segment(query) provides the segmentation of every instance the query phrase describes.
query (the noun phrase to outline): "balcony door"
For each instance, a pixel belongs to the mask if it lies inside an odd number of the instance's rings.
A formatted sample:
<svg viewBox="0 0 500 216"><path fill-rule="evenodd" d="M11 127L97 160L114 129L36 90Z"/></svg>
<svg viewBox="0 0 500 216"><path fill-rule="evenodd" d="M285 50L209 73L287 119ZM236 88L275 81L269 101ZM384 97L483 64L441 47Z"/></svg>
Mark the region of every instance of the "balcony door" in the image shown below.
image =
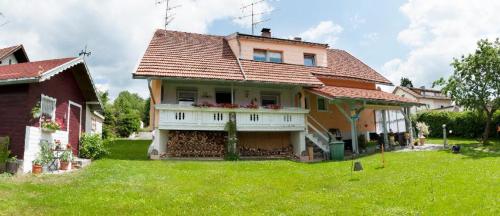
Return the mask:
<svg viewBox="0 0 500 216"><path fill-rule="evenodd" d="M234 101L232 101L232 97L231 90L221 89L215 91L215 102L218 104L230 104Z"/></svg>

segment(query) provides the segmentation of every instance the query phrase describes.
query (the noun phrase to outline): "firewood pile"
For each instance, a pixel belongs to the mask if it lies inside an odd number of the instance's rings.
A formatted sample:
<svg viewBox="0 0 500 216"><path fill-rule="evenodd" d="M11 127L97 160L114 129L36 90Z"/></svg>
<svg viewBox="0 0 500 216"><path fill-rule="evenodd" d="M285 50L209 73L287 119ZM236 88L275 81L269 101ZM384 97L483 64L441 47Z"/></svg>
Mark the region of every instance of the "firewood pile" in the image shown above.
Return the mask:
<svg viewBox="0 0 500 216"><path fill-rule="evenodd" d="M288 157L294 154L291 146L280 148L275 148L271 150L258 148L250 148L243 146L239 148L240 154L242 156L264 156L262 157L269 156L275 156Z"/></svg>
<svg viewBox="0 0 500 216"><path fill-rule="evenodd" d="M200 131L170 131L169 138L167 145L167 155L170 157L224 157L224 145L226 141L226 136L224 132Z"/></svg>

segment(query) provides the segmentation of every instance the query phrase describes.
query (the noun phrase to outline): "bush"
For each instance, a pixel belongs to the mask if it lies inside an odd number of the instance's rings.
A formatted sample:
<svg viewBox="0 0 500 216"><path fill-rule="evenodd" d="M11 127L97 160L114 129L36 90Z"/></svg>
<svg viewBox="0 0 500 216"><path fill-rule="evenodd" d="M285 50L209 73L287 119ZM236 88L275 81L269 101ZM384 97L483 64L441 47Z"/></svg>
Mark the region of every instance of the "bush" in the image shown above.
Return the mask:
<svg viewBox="0 0 500 216"><path fill-rule="evenodd" d="M81 144L80 149L80 157L90 159L98 159L102 157L107 154L108 154L108 150L106 149L105 144L109 141L103 141L100 135L96 134L83 134L83 135L80 141Z"/></svg>
<svg viewBox="0 0 500 216"><path fill-rule="evenodd" d="M427 112L422 112L417 114L415 118L412 118L412 122L415 123L416 121L420 122L424 122L429 125L430 131L429 137L442 137L442 125L445 124L447 125L447 130L452 130L451 136L469 138L478 138L482 136L486 123L486 117L484 114L480 114L476 112L467 111L461 112L452 112L432 111ZM498 111L494 114L491 126L490 136L494 137L496 133L496 126L500 124L500 111Z"/></svg>
<svg viewBox="0 0 500 216"><path fill-rule="evenodd" d="M11 153L9 149L9 138L1 138L0 141L0 164L2 164L6 162L9 157L10 153Z"/></svg>

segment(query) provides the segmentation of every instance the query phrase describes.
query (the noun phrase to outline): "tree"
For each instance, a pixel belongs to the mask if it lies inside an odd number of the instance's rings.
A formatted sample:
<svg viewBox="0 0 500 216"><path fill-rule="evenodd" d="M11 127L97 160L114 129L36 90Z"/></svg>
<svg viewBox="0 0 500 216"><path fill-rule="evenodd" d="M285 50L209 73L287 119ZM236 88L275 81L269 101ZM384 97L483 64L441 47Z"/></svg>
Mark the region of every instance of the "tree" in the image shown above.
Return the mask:
<svg viewBox="0 0 500 216"><path fill-rule="evenodd" d="M407 87L413 87L412 81L408 78L404 77L402 77L400 82L400 86Z"/></svg>
<svg viewBox="0 0 500 216"><path fill-rule="evenodd" d="M443 78L435 81L433 85L444 86L443 92L450 95L457 104L463 106L468 109L475 110L486 115L486 123L482 138L484 143L487 144L493 115L500 106L500 42L498 38L492 43L486 39L478 42L476 52L467 56L463 56L459 59L454 58L451 65L454 69L454 74L450 76L447 81Z"/></svg>
<svg viewBox="0 0 500 216"><path fill-rule="evenodd" d="M116 124L115 129L119 136L123 137L127 137L131 134L138 131L140 127L140 123L143 118L144 111L145 107L144 108L145 103L143 99L139 95L135 93L131 93L127 91L122 91L114 101L113 105L114 109L114 115L116 118Z"/></svg>
<svg viewBox="0 0 500 216"><path fill-rule="evenodd" d="M103 105L104 111L103 109L103 114L105 118L103 124L103 130L102 132L103 138L111 138L116 136L116 132L115 128L116 124L116 118L113 105L110 102L109 95L108 91L99 91L98 94Z"/></svg>

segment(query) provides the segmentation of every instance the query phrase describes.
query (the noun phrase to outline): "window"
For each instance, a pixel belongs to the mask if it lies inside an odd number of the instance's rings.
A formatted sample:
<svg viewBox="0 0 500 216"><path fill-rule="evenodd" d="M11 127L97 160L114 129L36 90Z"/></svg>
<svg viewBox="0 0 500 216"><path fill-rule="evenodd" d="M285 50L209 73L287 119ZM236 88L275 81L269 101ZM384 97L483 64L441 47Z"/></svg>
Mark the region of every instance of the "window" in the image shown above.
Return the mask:
<svg viewBox="0 0 500 216"><path fill-rule="evenodd" d="M318 97L317 100L317 110L320 111L327 111L327 106L326 99L321 97Z"/></svg>
<svg viewBox="0 0 500 216"><path fill-rule="evenodd" d="M257 61L266 61L267 57L266 58L267 53L266 55L266 50L256 50L258 49L254 50L254 60Z"/></svg>
<svg viewBox="0 0 500 216"><path fill-rule="evenodd" d="M232 102L232 98L231 91L229 90L216 90L215 95L215 99L217 104L231 104Z"/></svg>
<svg viewBox="0 0 500 216"><path fill-rule="evenodd" d="M42 94L41 97L40 110L41 108L41 115L46 116L52 119L53 120L55 120L56 101L56 99Z"/></svg>
<svg viewBox="0 0 500 216"><path fill-rule="evenodd" d="M96 132L97 130L97 119L95 117L91 117L91 128L92 132Z"/></svg>
<svg viewBox="0 0 500 216"><path fill-rule="evenodd" d="M275 105L279 105L279 99L280 97L279 93L269 92L262 92L261 95L261 106Z"/></svg>
<svg viewBox="0 0 500 216"><path fill-rule="evenodd" d="M304 54L304 65L307 66L316 66L315 55L313 54Z"/></svg>
<svg viewBox="0 0 500 216"><path fill-rule="evenodd" d="M177 99L179 104L184 105L191 105L197 102L197 89L177 89Z"/></svg>
<svg viewBox="0 0 500 216"><path fill-rule="evenodd" d="M274 51L270 51L258 49L254 49L254 55L253 57L255 61L270 62L278 63L282 63L283 62L282 57L282 52Z"/></svg>
<svg viewBox="0 0 500 216"><path fill-rule="evenodd" d="M282 53L280 52L268 51L267 56L268 54L268 61L271 62L278 63L282 63Z"/></svg>

